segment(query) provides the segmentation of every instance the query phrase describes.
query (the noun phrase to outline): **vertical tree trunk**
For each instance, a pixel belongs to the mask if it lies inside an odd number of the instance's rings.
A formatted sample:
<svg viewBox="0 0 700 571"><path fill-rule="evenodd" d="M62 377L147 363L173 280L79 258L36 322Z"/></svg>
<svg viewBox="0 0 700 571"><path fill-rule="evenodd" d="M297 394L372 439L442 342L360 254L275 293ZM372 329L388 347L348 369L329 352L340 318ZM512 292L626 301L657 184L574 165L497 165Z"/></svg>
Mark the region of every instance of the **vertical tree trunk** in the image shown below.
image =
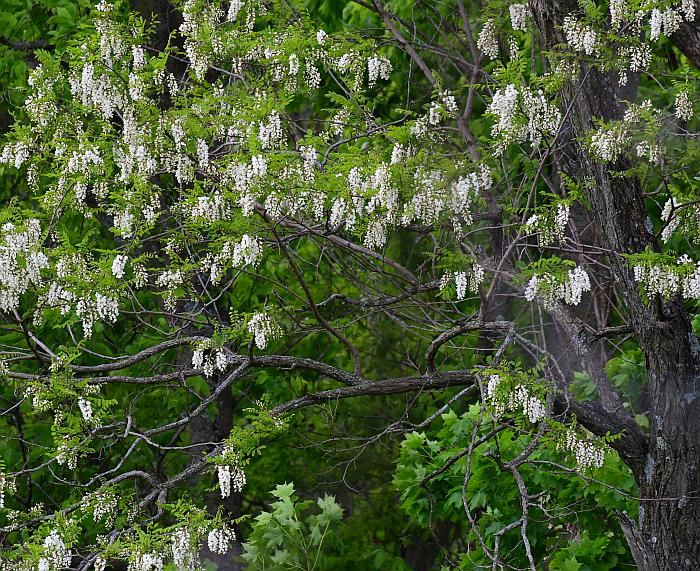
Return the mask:
<svg viewBox="0 0 700 571"><path fill-rule="evenodd" d="M650 397L650 430L647 448L624 459L633 470L640 488L639 522L635 523L623 516L621 522L639 569L646 571L674 569L700 569L700 345L694 334L687 314L679 301L659 305L656 309L647 306L640 297L630 269L622 254L640 252L648 246L656 249L639 182L635 177L609 175L612 170L623 171L630 166L623 161L616 164L603 164L593 161L581 143L588 131L594 128L594 119L612 120L622 118L623 109L616 97L616 88L611 75L582 63L580 78L562 90L562 107L570 110L567 119L575 141L576 172L570 173L587 186L592 215L604 244L612 253L609 262L640 346L645 355ZM578 11L576 0L531 0L530 7L548 49L565 42L561 27L565 17Z"/></svg>

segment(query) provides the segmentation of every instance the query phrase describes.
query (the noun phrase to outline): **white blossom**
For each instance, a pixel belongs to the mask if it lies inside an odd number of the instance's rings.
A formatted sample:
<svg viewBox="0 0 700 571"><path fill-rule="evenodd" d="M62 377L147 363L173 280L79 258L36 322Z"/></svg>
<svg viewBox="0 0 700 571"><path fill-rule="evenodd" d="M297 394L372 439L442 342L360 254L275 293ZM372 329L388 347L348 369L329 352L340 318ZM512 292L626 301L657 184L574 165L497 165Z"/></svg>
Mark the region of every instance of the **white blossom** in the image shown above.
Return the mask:
<svg viewBox="0 0 700 571"><path fill-rule="evenodd" d="M227 218L230 212L229 206L223 195L217 191L208 196L200 196L192 206L190 214L194 218L201 218L208 221L213 222Z"/></svg>
<svg viewBox="0 0 700 571"><path fill-rule="evenodd" d="M128 260L128 256L122 254L118 254L113 260L111 270L114 277L118 279L123 279L125 272L125 267Z"/></svg>
<svg viewBox="0 0 700 571"><path fill-rule="evenodd" d="M63 539L59 534L57 530L52 530L48 536L44 539L43 546L44 551L42 559L43 563L39 564L45 569L58 570L69 566L72 558L71 552L66 546Z"/></svg>
<svg viewBox="0 0 700 571"><path fill-rule="evenodd" d="M235 21L238 15L244 4L244 0L231 0L231 1L227 15L227 21L231 22Z"/></svg>
<svg viewBox="0 0 700 571"><path fill-rule="evenodd" d="M199 168L205 172L209 165L209 151L207 143L202 139L197 139L197 157Z"/></svg>
<svg viewBox="0 0 700 571"><path fill-rule="evenodd" d="M541 91L533 92L524 86L520 91L512 83L503 88L498 89L494 95L487 112L496 116L497 120L491 129L491 134L495 137L500 137L499 150L503 150L509 143L529 141L534 146L539 144L544 134L555 135L558 130L561 120L561 114L557 106L548 102Z"/></svg>
<svg viewBox="0 0 700 571"><path fill-rule="evenodd" d="M576 462L580 469L585 469L598 468L603 466L605 453L603 448L590 441L586 440L580 439L572 428L568 428L564 441L562 444L564 449L574 456Z"/></svg>
<svg viewBox="0 0 700 571"><path fill-rule="evenodd" d="M661 34L662 22L662 15L660 10L656 8L652 10L650 18L650 40L654 41L658 39Z"/></svg>
<svg viewBox="0 0 700 571"><path fill-rule="evenodd" d="M387 58L380 56L373 56L367 60L368 72L368 83L369 87L373 87L378 79L389 80L392 69L392 64Z"/></svg>
<svg viewBox="0 0 700 571"><path fill-rule="evenodd" d="M489 19L485 23L477 38L477 47L487 56L491 59L495 59L498 55L498 41L496 33L496 26L493 19Z"/></svg>
<svg viewBox="0 0 700 571"><path fill-rule="evenodd" d="M234 540L236 536L233 530L225 529L213 529L208 533L207 540L208 547L211 552L222 555L227 553L229 548L229 541Z"/></svg>
<svg viewBox="0 0 700 571"><path fill-rule="evenodd" d="M280 147L284 139L281 123L281 119L279 113L275 110L268 115L266 123L260 122L259 127L259 134L258 136L263 149L270 149Z"/></svg>
<svg viewBox="0 0 700 571"><path fill-rule="evenodd" d="M257 237L244 234L241 238L240 242L233 247L232 260L233 265L238 267L247 265L256 266L262 256L262 246L260 241Z"/></svg>
<svg viewBox="0 0 700 571"><path fill-rule="evenodd" d="M164 564L161 556L156 553L144 553L142 554L138 554L130 560L128 567L128 571L163 571Z"/></svg>
<svg viewBox="0 0 700 571"><path fill-rule="evenodd" d="M567 43L577 51L590 55L597 53L598 49L596 32L591 28L580 23L572 16L567 16L564 20L563 27L566 37Z"/></svg>
<svg viewBox="0 0 700 571"><path fill-rule="evenodd" d="M92 418L93 414L92 405L90 401L84 398L79 398L78 403L81 413L83 417L86 422L90 422Z"/></svg>
<svg viewBox="0 0 700 571"><path fill-rule="evenodd" d="M626 14L627 10L627 0L610 0L609 7L612 27L616 30L620 28L625 19Z"/></svg>
<svg viewBox="0 0 700 571"><path fill-rule="evenodd" d="M237 492L241 492L243 487L246 483L246 476L243 470L236 464L232 466L227 464L217 466L217 472L220 490L222 498L225 498L229 497L232 491Z"/></svg>
<svg viewBox="0 0 700 571"><path fill-rule="evenodd" d="M538 274L534 274L529 281L524 291L525 299L532 302L538 295L542 296L545 308L550 308L560 301L570 305L578 305L584 292L590 291L591 287L590 279L583 267L578 266L568 271L566 279L562 281L555 276L547 273Z"/></svg>
<svg viewBox="0 0 700 571"><path fill-rule="evenodd" d="M3 147L0 157L0 164L9 164L18 169L29 159L30 153L30 149L28 145L21 141L8 143Z"/></svg>
<svg viewBox="0 0 700 571"><path fill-rule="evenodd" d="M509 11L511 22L512 28L515 30L527 31L526 17L528 12L526 4L511 4L509 7Z"/></svg>
<svg viewBox="0 0 700 571"><path fill-rule="evenodd" d="M499 388L502 384L502 378L497 374L491 374L485 387L484 391L484 395L489 404L494 407L496 415L500 416L507 411L514 411L521 410L524 416L533 424L538 422L546 417L546 407L544 402L537 396L531 393L525 385L519 384L513 387L511 391L505 394Z"/></svg>
<svg viewBox="0 0 700 571"><path fill-rule="evenodd" d="M612 162L616 160L626 144L626 132L621 126L617 126L607 129L603 128L593 134L591 141L591 148L594 154L602 160Z"/></svg>
<svg viewBox="0 0 700 571"><path fill-rule="evenodd" d="M539 285L540 279L536 274L531 277L525 289L524 294L527 301L533 301L537 295L539 290Z"/></svg>
<svg viewBox="0 0 700 571"><path fill-rule="evenodd" d="M171 549L174 563L177 569L182 570L194 570L197 566L197 555L195 550L192 545L190 530L186 527L182 527L173 532L171 540Z"/></svg>
<svg viewBox="0 0 700 571"><path fill-rule="evenodd" d="M678 119L685 121L690 121L693 116L693 104L690 98L689 92L684 90L677 94L675 101L675 114Z"/></svg>
<svg viewBox="0 0 700 571"><path fill-rule="evenodd" d="M694 22L695 18L695 0L682 0L680 8L683 14L686 21L689 22Z"/></svg>
<svg viewBox="0 0 700 571"><path fill-rule="evenodd" d="M132 51L133 65L134 69L140 69L146 65L146 58L144 48L141 46L133 46Z"/></svg>
<svg viewBox="0 0 700 571"><path fill-rule="evenodd" d="M248 323L248 330L254 336L255 344L259 349L265 349L267 346L270 338L274 336L276 331L274 325L270 316L265 313L255 313L250 319Z"/></svg>
<svg viewBox="0 0 700 571"><path fill-rule="evenodd" d="M591 287L590 278L584 269L578 266L568 272L568 281L565 282L562 287L562 298L564 302L570 305L578 305L580 302L584 292L590 291Z"/></svg>

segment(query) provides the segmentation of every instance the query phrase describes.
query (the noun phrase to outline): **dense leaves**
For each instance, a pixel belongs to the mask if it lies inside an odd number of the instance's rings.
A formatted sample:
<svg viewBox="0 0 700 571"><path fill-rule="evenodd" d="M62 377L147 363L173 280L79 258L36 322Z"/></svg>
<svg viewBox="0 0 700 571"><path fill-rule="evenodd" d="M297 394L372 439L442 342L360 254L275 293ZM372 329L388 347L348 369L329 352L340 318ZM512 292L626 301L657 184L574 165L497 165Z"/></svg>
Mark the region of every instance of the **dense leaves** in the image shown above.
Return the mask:
<svg viewBox="0 0 700 571"><path fill-rule="evenodd" d="M692 42L700 13L693 2L484 2L187 0L182 2L2 3L3 139L1 158L0 262L2 461L0 465L0 561L4 569L270 569L616 569L632 565L648 570L700 563L696 457L698 342L694 332L700 288L698 192L697 71Z"/></svg>

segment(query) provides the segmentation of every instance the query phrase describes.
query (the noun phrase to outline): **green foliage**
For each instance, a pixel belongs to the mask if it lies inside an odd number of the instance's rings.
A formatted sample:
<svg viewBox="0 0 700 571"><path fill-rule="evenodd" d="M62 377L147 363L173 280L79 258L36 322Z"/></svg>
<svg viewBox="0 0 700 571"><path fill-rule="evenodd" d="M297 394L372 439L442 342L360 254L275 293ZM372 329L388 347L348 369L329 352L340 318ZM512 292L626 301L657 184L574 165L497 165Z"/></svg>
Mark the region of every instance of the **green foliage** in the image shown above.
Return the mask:
<svg viewBox="0 0 700 571"><path fill-rule="evenodd" d="M332 496L327 495L314 502L310 500L302 501L295 495L294 484L279 484L271 494L278 499L271 504L272 511L259 513L252 526L252 531L244 545L243 559L248 562L248 569L268 569L272 570L293 569L329 569L327 552L332 541L334 528L343 518L343 509Z"/></svg>
<svg viewBox="0 0 700 571"><path fill-rule="evenodd" d="M461 415L451 411L442 415L440 424L430 434L414 432L406 436L397 460L394 484L401 494L401 507L421 528L438 529L447 521L453 526L457 534L466 533L464 554L459 548L448 555L461 560L460 568L471 569L479 565L488 566L489 561L480 546L478 533L484 538L488 547L493 550L493 536L502 528L519 519L522 515L518 488L511 473L503 466L516 457L530 444L532 436L494 424L485 418L481 407L474 405ZM556 469L562 456L553 444L540 444L527 465L520 471L532 501L528 526L534 559L551 561L552 568L593 569L614 569L630 562L621 530L614 524L616 510L634 510L631 499L636 489L633 477L615 455L607 455L605 466L594 471L590 479L573 477ZM520 567L528 565L520 540L519 526L502 537L503 552L508 554L507 564ZM475 520L475 528L469 527L469 516ZM464 449L470 442L476 444L472 449Z"/></svg>

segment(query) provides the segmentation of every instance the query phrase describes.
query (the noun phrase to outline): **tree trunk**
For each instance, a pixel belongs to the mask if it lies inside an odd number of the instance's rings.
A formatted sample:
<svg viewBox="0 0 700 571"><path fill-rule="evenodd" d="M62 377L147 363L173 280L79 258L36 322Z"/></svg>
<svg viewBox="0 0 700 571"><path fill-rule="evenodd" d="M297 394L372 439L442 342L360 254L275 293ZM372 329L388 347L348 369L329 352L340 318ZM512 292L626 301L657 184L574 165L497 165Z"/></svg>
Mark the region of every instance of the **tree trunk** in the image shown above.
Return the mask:
<svg viewBox="0 0 700 571"><path fill-rule="evenodd" d="M645 355L650 397L650 429L648 443L620 455L633 471L640 488L639 522L635 524L623 515L621 522L639 569L651 571L677 568L700 569L700 397L700 346L681 302L658 303L656 308L648 307L640 296L630 268L622 254L641 252L648 246L658 250L646 212L640 182L632 176L611 176L609 171L624 171L630 166L623 159L616 164L603 164L593 161L581 143L587 132L595 127L594 119L614 120L622 117L623 107L617 98L614 77L582 62L580 78L562 90L562 107L570 110L567 119L576 144L574 150L578 169L572 175L587 185L592 216L605 246L614 253L609 262L639 345ZM565 42L561 27L565 17L578 12L577 0L531 0L530 7L548 49ZM624 411L610 411L622 416Z"/></svg>

